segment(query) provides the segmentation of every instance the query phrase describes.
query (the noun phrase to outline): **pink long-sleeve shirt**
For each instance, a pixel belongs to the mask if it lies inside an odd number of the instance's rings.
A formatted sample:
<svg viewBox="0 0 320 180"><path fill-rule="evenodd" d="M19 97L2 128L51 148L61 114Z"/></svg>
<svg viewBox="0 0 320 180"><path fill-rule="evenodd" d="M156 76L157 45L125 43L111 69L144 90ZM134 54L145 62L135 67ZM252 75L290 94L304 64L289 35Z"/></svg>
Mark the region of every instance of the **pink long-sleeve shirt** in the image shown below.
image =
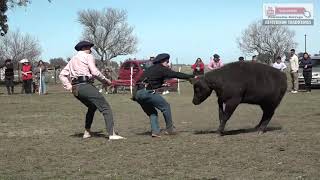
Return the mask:
<svg viewBox="0 0 320 180"><path fill-rule="evenodd" d="M62 70L59 75L59 77L62 83L63 83L63 87L68 90L71 90L72 88L71 80L76 78L80 76L87 76L90 78L96 78L103 83L106 83L110 81L97 69L97 68L95 64L95 60L93 56L90 54L88 54L83 51L79 51L76 55L72 57L72 58L68 63Z"/></svg>
<svg viewBox="0 0 320 180"><path fill-rule="evenodd" d="M221 60L220 60L217 62L216 62L212 59L211 59L208 65L208 68L211 70L217 69L223 66L223 64Z"/></svg>

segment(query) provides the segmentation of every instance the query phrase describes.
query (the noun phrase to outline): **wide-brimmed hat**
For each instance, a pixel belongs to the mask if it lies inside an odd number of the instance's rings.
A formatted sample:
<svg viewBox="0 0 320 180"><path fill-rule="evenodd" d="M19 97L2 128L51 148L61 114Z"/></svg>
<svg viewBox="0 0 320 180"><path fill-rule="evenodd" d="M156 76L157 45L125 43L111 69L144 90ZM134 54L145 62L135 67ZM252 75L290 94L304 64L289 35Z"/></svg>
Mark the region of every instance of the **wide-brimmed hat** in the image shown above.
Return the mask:
<svg viewBox="0 0 320 180"><path fill-rule="evenodd" d="M23 59L18 62L22 63L29 63L29 60L27 59Z"/></svg>
<svg viewBox="0 0 320 180"><path fill-rule="evenodd" d="M83 48L86 47L90 47L90 48L94 46L94 44L90 42L86 41L81 41L75 46L75 50L79 51Z"/></svg>
<svg viewBox="0 0 320 180"><path fill-rule="evenodd" d="M153 61L153 64L155 64L163 62L166 60L169 60L170 59L170 55L166 53L161 53L163 54L159 54L153 59L152 63Z"/></svg>

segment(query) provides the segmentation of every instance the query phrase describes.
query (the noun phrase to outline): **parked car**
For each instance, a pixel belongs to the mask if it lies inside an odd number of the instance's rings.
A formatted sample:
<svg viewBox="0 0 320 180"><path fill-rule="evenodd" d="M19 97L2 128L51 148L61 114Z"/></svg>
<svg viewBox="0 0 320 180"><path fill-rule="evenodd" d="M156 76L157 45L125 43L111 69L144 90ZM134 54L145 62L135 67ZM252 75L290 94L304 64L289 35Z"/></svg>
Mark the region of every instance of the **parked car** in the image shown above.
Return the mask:
<svg viewBox="0 0 320 180"><path fill-rule="evenodd" d="M116 93L119 87L130 87L131 82L130 78L131 72L131 67L133 67L133 75L132 73L133 87L142 75L145 69L153 65L151 61L149 60L126 60L120 67L118 75L118 79L112 81L112 85L114 88ZM169 91L177 91L178 83L177 79L169 79L165 81L164 86L164 87L159 89L158 92Z"/></svg>
<svg viewBox="0 0 320 180"><path fill-rule="evenodd" d="M312 77L311 84L312 88L319 88L320 86L320 56L313 56L311 57L312 61ZM299 83L299 87L304 90L305 84L302 72L303 71L301 67L299 70L299 77L298 75Z"/></svg>

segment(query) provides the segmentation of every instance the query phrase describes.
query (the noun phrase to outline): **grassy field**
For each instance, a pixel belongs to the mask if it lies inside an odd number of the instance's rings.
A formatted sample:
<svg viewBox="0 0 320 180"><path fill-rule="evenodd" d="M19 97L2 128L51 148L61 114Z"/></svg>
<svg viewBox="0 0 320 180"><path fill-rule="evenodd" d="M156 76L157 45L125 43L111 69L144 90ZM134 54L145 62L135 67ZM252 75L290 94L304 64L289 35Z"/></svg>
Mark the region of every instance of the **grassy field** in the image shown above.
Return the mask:
<svg viewBox="0 0 320 180"><path fill-rule="evenodd" d="M229 135L221 137L214 133L218 125L217 107L215 94L202 104L195 107L191 102L193 94L190 84L183 83L181 94L171 93L165 97L171 105L175 124L180 133L175 136L164 136L159 139L153 139L149 136L150 126L148 118L136 103L129 99L129 94L114 94L105 96L113 108L117 131L128 140L108 142L105 136L105 126L101 114L97 112L95 118L92 129L95 133L95 137L85 140L81 138L83 131L86 108L68 93L63 92L62 88L54 86L49 87L50 92L47 96L30 95L18 95L8 96L4 94L0 94L1 109L0 114L0 179L247 179L320 179L320 90L314 90L311 94L303 93L293 94L287 93L269 125L269 131L261 136L251 130L260 120L262 113L258 106L241 104L228 122L226 129ZM5 93L5 88L1 86L1 91ZM163 127L163 117L160 121Z"/></svg>

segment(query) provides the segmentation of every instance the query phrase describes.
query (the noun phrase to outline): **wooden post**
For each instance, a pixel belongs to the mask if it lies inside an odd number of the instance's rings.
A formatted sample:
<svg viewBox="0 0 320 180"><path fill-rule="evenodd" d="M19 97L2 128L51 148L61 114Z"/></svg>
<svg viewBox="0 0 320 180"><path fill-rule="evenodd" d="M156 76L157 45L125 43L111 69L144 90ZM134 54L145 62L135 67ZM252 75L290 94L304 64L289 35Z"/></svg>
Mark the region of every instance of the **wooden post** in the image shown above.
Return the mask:
<svg viewBox="0 0 320 180"><path fill-rule="evenodd" d="M55 84L57 84L56 79L56 67L54 67L54 80Z"/></svg>
<svg viewBox="0 0 320 180"><path fill-rule="evenodd" d="M38 89L39 93L39 95L41 95L42 87L41 89L42 81L41 83L42 79L42 71L40 66L40 72L39 85Z"/></svg>
<svg viewBox="0 0 320 180"><path fill-rule="evenodd" d="M180 82L179 84L180 80L178 78L178 93L180 96ZM178 70L180 73L181 71L181 65Z"/></svg>
<svg viewBox="0 0 320 180"><path fill-rule="evenodd" d="M130 92L132 96L133 91L132 93L133 89L133 66L131 66L130 71Z"/></svg>

